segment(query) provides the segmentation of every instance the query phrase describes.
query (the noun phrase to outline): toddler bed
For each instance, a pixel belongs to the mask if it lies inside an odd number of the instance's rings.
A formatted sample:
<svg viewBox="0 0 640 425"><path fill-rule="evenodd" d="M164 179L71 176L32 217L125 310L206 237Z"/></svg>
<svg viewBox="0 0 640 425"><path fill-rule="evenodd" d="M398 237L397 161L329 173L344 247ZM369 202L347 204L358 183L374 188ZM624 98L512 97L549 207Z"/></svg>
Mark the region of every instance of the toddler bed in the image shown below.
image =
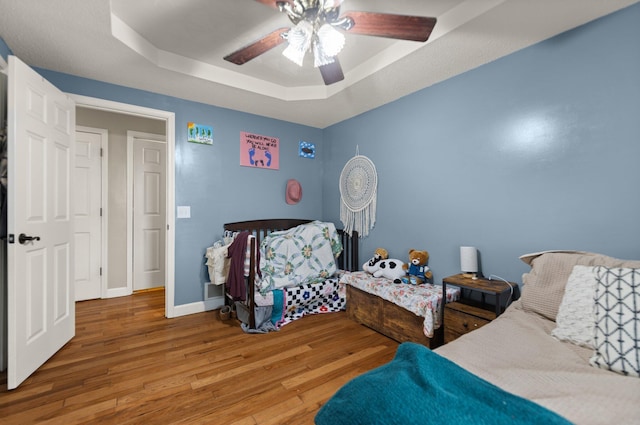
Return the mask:
<svg viewBox="0 0 640 425"><path fill-rule="evenodd" d="M521 257L532 269L523 276L522 297L510 305L504 313L490 323L432 351L421 345L409 343L401 344L393 360L348 382L321 408L316 417L316 425L367 424L457 424L461 423L522 424L567 424L601 425L640 424L640 261L626 261L587 252L543 252Z"/></svg>
<svg viewBox="0 0 640 425"><path fill-rule="evenodd" d="M344 273L340 281L346 285L348 303L346 308L348 317L377 331L399 342L410 341L420 343L430 348L435 348L444 342L442 322L443 312L442 286L430 284L414 285L401 283L396 285L392 280L381 277L377 278L364 271ZM460 295L460 288L448 286L446 290L446 302L456 301Z"/></svg>
<svg viewBox="0 0 640 425"><path fill-rule="evenodd" d="M301 219L266 219L230 223L224 224L224 230L238 233L234 242L239 241L239 246L229 246L229 256L233 258L228 279L225 285L225 303L235 306L239 318L243 321L243 328L249 332L274 330L308 314L325 313L344 310L346 299L344 287L339 281L339 275L344 271L355 270L358 258L358 236L355 232L350 236L330 223ZM234 282L241 281L242 287L234 286ZM241 269L234 268L233 263Z"/></svg>

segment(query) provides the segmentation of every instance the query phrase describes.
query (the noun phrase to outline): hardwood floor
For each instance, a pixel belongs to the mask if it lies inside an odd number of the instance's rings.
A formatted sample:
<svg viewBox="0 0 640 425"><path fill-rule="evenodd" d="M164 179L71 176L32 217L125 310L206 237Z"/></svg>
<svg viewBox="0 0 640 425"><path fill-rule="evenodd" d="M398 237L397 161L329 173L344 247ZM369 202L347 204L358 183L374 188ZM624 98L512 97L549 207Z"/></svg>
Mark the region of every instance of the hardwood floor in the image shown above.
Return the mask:
<svg viewBox="0 0 640 425"><path fill-rule="evenodd" d="M76 336L16 390L6 391L6 375L0 378L0 424L23 424L47 423L68 425L79 423L132 424L311 424L318 409L336 390L351 378L389 361L395 353L398 343L349 320L344 312L309 316L285 326L279 331L266 334L244 334L236 320L221 322L217 310L167 320L164 316L164 291L153 291L120 298L79 302L76 307Z"/></svg>

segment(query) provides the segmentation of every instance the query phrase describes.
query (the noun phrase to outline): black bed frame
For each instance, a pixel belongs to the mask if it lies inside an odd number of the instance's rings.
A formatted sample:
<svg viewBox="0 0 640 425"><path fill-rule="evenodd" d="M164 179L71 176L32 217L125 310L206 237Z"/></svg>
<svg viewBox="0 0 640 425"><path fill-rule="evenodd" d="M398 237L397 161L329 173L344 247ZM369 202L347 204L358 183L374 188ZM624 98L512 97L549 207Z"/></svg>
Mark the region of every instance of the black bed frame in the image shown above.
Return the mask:
<svg viewBox="0 0 640 425"><path fill-rule="evenodd" d="M239 232L247 231L256 237L251 242L250 271L247 280L247 299L245 304L248 310L249 316L249 327L255 330L255 280L256 260L255 256L256 248L260 246L261 241L272 232L289 229L313 221L306 219L262 219L260 220L254 220L229 223L224 224L224 230ZM343 250L337 260L337 265L338 269L350 271L356 271L359 267L358 263L359 259L358 246L358 233L353 231L351 235L346 233L341 229L337 229L343 246ZM228 294L225 286L225 304L232 304L233 301Z"/></svg>

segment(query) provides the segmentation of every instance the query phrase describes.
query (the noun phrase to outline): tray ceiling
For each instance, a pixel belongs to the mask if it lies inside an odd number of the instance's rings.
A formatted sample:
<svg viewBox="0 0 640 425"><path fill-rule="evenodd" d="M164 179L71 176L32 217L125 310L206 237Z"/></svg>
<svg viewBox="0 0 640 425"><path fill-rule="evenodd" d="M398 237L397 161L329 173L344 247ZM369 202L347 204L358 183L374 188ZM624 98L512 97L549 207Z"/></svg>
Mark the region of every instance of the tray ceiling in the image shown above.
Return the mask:
<svg viewBox="0 0 640 425"><path fill-rule="evenodd" d="M346 45L339 57L346 79L326 87L317 69L308 61L300 68L281 55L284 44L240 66L224 61L224 56L278 28L292 26L285 15L256 1L166 0L0 0L0 35L16 56L32 66L316 127L323 128L382 105L637 2L618 0L543 0L534 2L522 0L345 0L341 9L437 17L438 21L428 42L422 43L350 34L346 34Z"/></svg>

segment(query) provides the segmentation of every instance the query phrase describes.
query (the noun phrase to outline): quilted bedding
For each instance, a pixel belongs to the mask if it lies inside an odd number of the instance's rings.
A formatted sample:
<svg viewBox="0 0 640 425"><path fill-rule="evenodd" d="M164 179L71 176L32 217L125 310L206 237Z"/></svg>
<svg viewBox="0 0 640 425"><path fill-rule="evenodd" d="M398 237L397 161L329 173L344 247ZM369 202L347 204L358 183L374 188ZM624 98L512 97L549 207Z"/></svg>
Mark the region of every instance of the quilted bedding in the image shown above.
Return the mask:
<svg viewBox="0 0 640 425"><path fill-rule="evenodd" d="M260 248L260 269L262 273L262 279L259 285L259 290L264 293L269 290L293 287L303 284L310 284L322 282L333 276L337 272L336 258L342 251L343 247L334 224L326 222L315 221L283 231L273 232L262 241Z"/></svg>

